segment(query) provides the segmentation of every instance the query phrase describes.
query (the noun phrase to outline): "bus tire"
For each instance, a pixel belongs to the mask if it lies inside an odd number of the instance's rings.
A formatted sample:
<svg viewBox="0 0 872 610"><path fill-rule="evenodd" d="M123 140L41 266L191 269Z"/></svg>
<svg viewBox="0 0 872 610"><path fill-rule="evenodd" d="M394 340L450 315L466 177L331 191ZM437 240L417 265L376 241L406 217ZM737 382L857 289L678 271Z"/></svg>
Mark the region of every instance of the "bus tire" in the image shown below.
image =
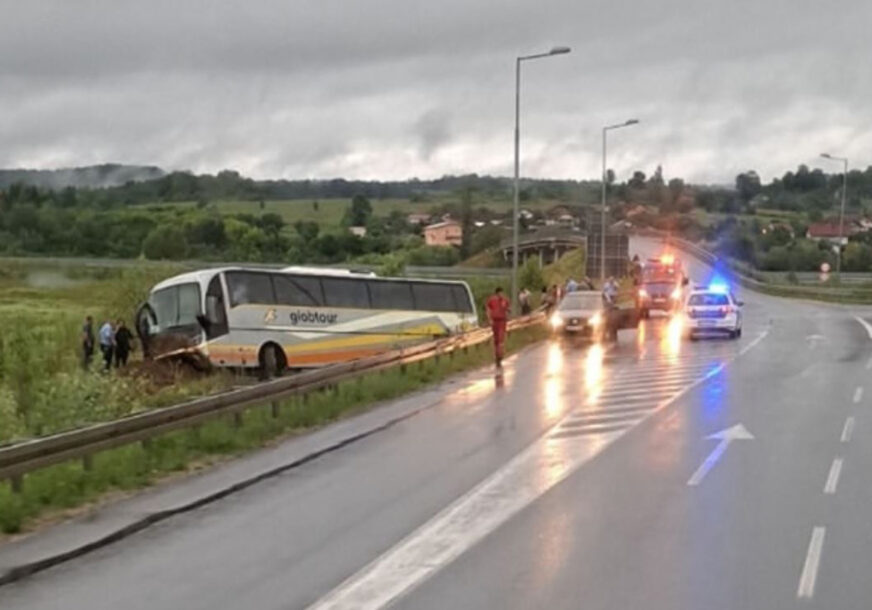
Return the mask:
<svg viewBox="0 0 872 610"><path fill-rule="evenodd" d="M260 375L262 379L268 379L280 376L286 367L286 362L283 350L276 343L267 343L261 349L259 355L259 363Z"/></svg>

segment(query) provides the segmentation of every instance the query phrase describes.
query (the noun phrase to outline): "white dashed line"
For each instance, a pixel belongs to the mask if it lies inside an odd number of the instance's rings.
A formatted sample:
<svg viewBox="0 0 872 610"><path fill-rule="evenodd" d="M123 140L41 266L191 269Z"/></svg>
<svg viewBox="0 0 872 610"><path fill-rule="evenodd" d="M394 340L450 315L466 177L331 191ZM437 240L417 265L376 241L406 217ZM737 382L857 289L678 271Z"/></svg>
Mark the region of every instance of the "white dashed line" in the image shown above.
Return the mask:
<svg viewBox="0 0 872 610"><path fill-rule="evenodd" d="M854 316L854 319L860 323L864 327L869 337L872 341L872 325L864 319L859 316Z"/></svg>
<svg viewBox="0 0 872 610"><path fill-rule="evenodd" d="M813 598L815 586L825 535L825 527L815 527L813 530L804 565L800 579L797 594L797 598Z"/></svg>
<svg viewBox="0 0 872 610"><path fill-rule="evenodd" d="M862 386L858 386L855 390L853 398L853 401L855 404L860 402L862 398L863 394L863 388Z"/></svg>
<svg viewBox="0 0 872 610"><path fill-rule="evenodd" d="M843 463L842 458L837 458L833 460L825 485L824 490L825 494L831 495L835 494Z"/></svg>
<svg viewBox="0 0 872 610"><path fill-rule="evenodd" d="M848 417L845 422L841 436L841 442L846 443L850 442L855 423L854 417Z"/></svg>
<svg viewBox="0 0 872 610"><path fill-rule="evenodd" d="M870 357L867 361L866 365L866 369L868 370L872 369L872 357Z"/></svg>

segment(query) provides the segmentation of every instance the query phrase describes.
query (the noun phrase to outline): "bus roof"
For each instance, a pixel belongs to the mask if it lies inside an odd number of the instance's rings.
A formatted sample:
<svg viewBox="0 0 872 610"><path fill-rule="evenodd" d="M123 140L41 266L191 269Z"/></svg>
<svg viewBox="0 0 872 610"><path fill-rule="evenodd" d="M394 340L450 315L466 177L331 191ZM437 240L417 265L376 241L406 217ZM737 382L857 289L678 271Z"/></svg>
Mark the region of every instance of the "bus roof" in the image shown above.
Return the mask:
<svg viewBox="0 0 872 610"><path fill-rule="evenodd" d="M229 266L204 269L180 274L163 280L155 285L151 290L152 292L176 285L188 283L206 284L217 274L232 271L271 273L303 274L330 277L347 277L373 280L431 282L445 284L458 284L468 286L461 280L450 280L431 278L393 277L381 277L372 272L356 272L345 269L319 268L315 267L291 266L279 269L274 268L256 267Z"/></svg>

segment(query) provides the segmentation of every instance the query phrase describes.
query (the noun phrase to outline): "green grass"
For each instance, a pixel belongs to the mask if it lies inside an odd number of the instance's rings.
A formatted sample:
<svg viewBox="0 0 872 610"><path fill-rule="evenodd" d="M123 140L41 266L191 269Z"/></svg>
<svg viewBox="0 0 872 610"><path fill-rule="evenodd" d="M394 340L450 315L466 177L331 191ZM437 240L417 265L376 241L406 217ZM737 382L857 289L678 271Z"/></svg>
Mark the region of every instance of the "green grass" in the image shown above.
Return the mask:
<svg viewBox="0 0 872 610"><path fill-rule="evenodd" d="M33 525L42 517L57 517L60 512L94 502L109 493L139 489L152 484L165 476L220 457L240 454L281 437L311 429L364 410L377 402L397 397L438 381L458 372L485 365L493 360L490 344L486 343L455 354L410 365L405 371L395 368L340 383L336 388L299 396L281 403L278 417L273 417L269 406L251 408L242 413L239 425L230 417L211 421L198 428L167 433L147 444L135 444L103 452L94 456L90 470L85 470L81 461L60 464L26 475L21 493L14 493L8 483L0 483L0 532L17 533ZM510 352L547 337L547 330L540 325L509 333L506 349Z"/></svg>

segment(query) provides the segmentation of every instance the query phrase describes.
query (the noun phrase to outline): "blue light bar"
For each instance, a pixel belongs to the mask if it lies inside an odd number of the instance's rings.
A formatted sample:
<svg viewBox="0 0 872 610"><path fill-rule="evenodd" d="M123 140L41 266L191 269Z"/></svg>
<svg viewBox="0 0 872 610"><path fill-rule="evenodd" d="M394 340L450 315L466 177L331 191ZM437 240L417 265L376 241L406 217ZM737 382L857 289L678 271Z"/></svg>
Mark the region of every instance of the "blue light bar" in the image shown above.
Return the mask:
<svg viewBox="0 0 872 610"><path fill-rule="evenodd" d="M720 294L726 294L729 292L729 288L727 285L719 283L713 283L709 285L708 290L713 293Z"/></svg>

